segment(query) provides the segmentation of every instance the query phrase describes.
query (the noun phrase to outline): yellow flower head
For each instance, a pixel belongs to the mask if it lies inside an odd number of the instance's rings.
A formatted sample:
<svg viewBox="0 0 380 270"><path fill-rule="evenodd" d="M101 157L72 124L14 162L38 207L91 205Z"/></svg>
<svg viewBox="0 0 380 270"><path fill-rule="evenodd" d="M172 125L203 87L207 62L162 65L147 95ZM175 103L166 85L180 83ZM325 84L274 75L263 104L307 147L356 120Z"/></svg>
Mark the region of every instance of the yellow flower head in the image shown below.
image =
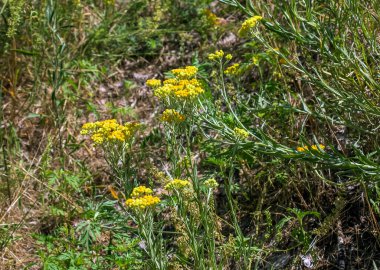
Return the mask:
<svg viewBox="0 0 380 270"><path fill-rule="evenodd" d="M255 16L251 18L250 18L243 22L243 23L239 31L238 32L239 35L243 37L247 35L251 30L253 28L256 26L257 22L262 20L263 18L260 16Z"/></svg>
<svg viewBox="0 0 380 270"><path fill-rule="evenodd" d="M228 75L233 76L238 74L239 72L239 66L241 66L237 63L235 64L234 64L228 67L224 72L227 76Z"/></svg>
<svg viewBox="0 0 380 270"><path fill-rule="evenodd" d="M135 198L140 197L144 195L149 195L153 194L153 190L142 185L142 186L135 187L132 192L131 195L131 197Z"/></svg>
<svg viewBox="0 0 380 270"><path fill-rule="evenodd" d="M162 99L164 99L168 97L172 94L172 89L171 85L165 85L163 86L158 88L154 91L154 95L159 98Z"/></svg>
<svg viewBox="0 0 380 270"><path fill-rule="evenodd" d="M217 188L219 185L217 181L213 178L209 178L211 179L206 180L204 183L205 186L211 189Z"/></svg>
<svg viewBox="0 0 380 270"><path fill-rule="evenodd" d="M186 180L176 179L174 179L166 185L165 184L165 189L170 191L175 190L181 190L190 186L190 182Z"/></svg>
<svg viewBox="0 0 380 270"><path fill-rule="evenodd" d="M173 99L186 100L195 98L200 94L204 93L201 83L195 78L198 71L198 68L194 66L187 66L184 68L179 68L171 70L171 71L175 78L166 79L162 83L158 80L148 80L146 84L154 89L154 95L160 99L164 99L165 100L175 98Z"/></svg>
<svg viewBox="0 0 380 270"><path fill-rule="evenodd" d="M308 149L307 145L306 147L300 147L300 146L295 149L299 152L303 152Z"/></svg>
<svg viewBox="0 0 380 270"><path fill-rule="evenodd" d="M203 93L204 91L203 89L194 85L190 84L186 85L181 89L177 91L174 92L174 95L179 98L182 99L192 99Z"/></svg>
<svg viewBox="0 0 380 270"><path fill-rule="evenodd" d="M240 128L235 127L237 128L234 128L235 137L239 140L244 140L248 138L249 137L249 133L245 130Z"/></svg>
<svg viewBox="0 0 380 270"><path fill-rule="evenodd" d="M88 133L96 127L94 123L85 123L82 127L81 131L80 132L81 135L85 135L90 134Z"/></svg>
<svg viewBox="0 0 380 270"><path fill-rule="evenodd" d="M161 86L161 80L155 79L150 79L146 81L146 85L149 87L153 88L157 88Z"/></svg>
<svg viewBox="0 0 380 270"><path fill-rule="evenodd" d="M321 144L319 144L319 149L317 145L311 145L311 150L318 151L320 150L318 149L324 150L325 148L325 146ZM302 152L309 151L309 147L307 146L303 146L301 147L297 147L297 150L298 152Z"/></svg>
<svg viewBox="0 0 380 270"><path fill-rule="evenodd" d="M179 123L184 121L185 120L185 116L176 111L177 110L171 109L166 109L163 113L161 117L161 121L166 122L171 124L174 123Z"/></svg>
<svg viewBox="0 0 380 270"><path fill-rule="evenodd" d="M212 61L220 60L222 59L224 55L224 51L222 50L218 50L220 51L216 51L215 53L212 53L208 55L208 59Z"/></svg>
<svg viewBox="0 0 380 270"><path fill-rule="evenodd" d="M143 210L149 207L152 207L156 205L162 201L158 197L150 195L145 195L145 196L134 198L127 199L125 203L127 207L128 207L135 210Z"/></svg>
<svg viewBox="0 0 380 270"><path fill-rule="evenodd" d="M319 150L317 145L313 145L311 146L313 150ZM326 149L325 148L325 146L321 144L319 144L319 148L322 150Z"/></svg>
<svg viewBox="0 0 380 270"><path fill-rule="evenodd" d="M124 142L132 138L140 125L139 123L129 122L124 125L120 125L114 118L109 120L99 121L92 123L87 123L82 126L81 135L90 135L91 139L96 145L100 145L109 142Z"/></svg>
<svg viewBox="0 0 380 270"><path fill-rule="evenodd" d="M172 74L176 77L180 79L188 79L192 78L197 74L198 70L198 68L194 66L187 66L184 68L180 68L171 70Z"/></svg>
<svg viewBox="0 0 380 270"><path fill-rule="evenodd" d="M174 85L178 84L178 80L176 79L170 78L172 79L167 79L162 83L165 85Z"/></svg>
<svg viewBox="0 0 380 270"><path fill-rule="evenodd" d="M108 136L108 139L111 140L125 141L126 137L126 134L121 130L114 130L116 131L112 131Z"/></svg>
<svg viewBox="0 0 380 270"><path fill-rule="evenodd" d="M92 135L91 138L93 142L97 145L99 145L104 144L102 143L106 140L104 140L104 136L103 135L99 133L96 133Z"/></svg>
<svg viewBox="0 0 380 270"><path fill-rule="evenodd" d="M206 9L205 8L204 12L208 21L209 21L209 23L215 26L220 24L219 20L221 20L217 17L218 16L211 11L212 10Z"/></svg>
<svg viewBox="0 0 380 270"><path fill-rule="evenodd" d="M163 86L159 87L154 91L154 95L161 99L172 98L183 100L184 99L192 99L205 92L201 86L201 84L196 78L187 79L169 79L164 81Z"/></svg>

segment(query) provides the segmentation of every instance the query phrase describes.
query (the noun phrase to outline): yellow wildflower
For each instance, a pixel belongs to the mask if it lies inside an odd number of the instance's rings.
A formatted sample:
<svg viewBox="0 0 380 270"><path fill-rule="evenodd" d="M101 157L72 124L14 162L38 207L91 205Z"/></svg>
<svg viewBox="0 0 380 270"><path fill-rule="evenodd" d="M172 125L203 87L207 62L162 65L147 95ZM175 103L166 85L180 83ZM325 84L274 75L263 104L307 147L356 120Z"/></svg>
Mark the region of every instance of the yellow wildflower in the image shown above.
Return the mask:
<svg viewBox="0 0 380 270"><path fill-rule="evenodd" d="M319 149L318 147L317 145L313 145L311 146L311 150L319 151L318 150L320 149L323 150L325 149L325 146L321 144L319 144ZM297 149L295 149L299 152L302 152L309 151L309 147L307 146L303 146L301 147L297 147Z"/></svg>
<svg viewBox="0 0 380 270"><path fill-rule="evenodd" d="M187 66L184 68L180 68L171 70L174 76L180 79L189 79L195 76L198 71L198 68L194 66Z"/></svg>
<svg viewBox="0 0 380 270"><path fill-rule="evenodd" d="M177 81L177 83L173 85L176 85L184 87L190 85L200 87L201 85L201 83L196 79L193 79L189 80L181 80Z"/></svg>
<svg viewBox="0 0 380 270"><path fill-rule="evenodd" d="M229 60L228 61L232 59L232 55L231 54L227 54L225 58L227 59L225 60Z"/></svg>
<svg viewBox="0 0 380 270"><path fill-rule="evenodd" d="M112 132L108 135L108 139L111 140L118 140L123 142L123 140L124 142L126 137L125 132L124 134L122 130L116 130Z"/></svg>
<svg viewBox="0 0 380 270"><path fill-rule="evenodd" d="M250 18L243 22L243 23L239 31L238 32L239 35L243 37L246 36L249 31L256 26L257 22L263 19L261 16L255 16L251 18Z"/></svg>
<svg viewBox="0 0 380 270"><path fill-rule="evenodd" d="M205 91L201 88L190 84L188 85L187 85L182 89L174 92L174 94L176 97L185 99L188 98L194 98L203 93Z"/></svg>
<svg viewBox="0 0 380 270"><path fill-rule="evenodd" d="M92 135L91 138L92 139L94 143L98 145L103 144L104 140L104 138L102 134L96 133Z"/></svg>
<svg viewBox="0 0 380 270"><path fill-rule="evenodd" d="M93 123L85 123L82 127L82 129L80 133L81 134L83 135L87 135L90 131L91 130L95 128L97 126Z"/></svg>
<svg viewBox="0 0 380 270"><path fill-rule="evenodd" d="M319 144L319 145L319 149L318 146L317 145L313 145L310 147L314 150L319 150L320 147L321 150L324 150L325 148L325 146L321 144Z"/></svg>
<svg viewBox="0 0 380 270"><path fill-rule="evenodd" d="M170 190L180 190L190 186L190 182L186 180L176 179L174 179L166 185L165 184L165 189Z"/></svg>
<svg viewBox="0 0 380 270"><path fill-rule="evenodd" d="M184 121L185 120L185 116L176 111L177 110L171 109L166 109L163 113L161 117L161 121L169 123L179 123Z"/></svg>
<svg viewBox="0 0 380 270"><path fill-rule="evenodd" d="M124 126L119 124L115 119L108 119L110 120L99 121L92 123L87 123L82 126L81 135L90 135L91 139L95 144L100 145L107 142L113 142L115 141L124 142L130 139L135 133L140 124L133 122L126 123Z"/></svg>
<svg viewBox="0 0 380 270"><path fill-rule="evenodd" d="M240 128L235 127L237 128L234 128L234 132L237 139L239 140L243 140L248 138L249 137L249 133L245 130Z"/></svg>
<svg viewBox="0 0 380 270"><path fill-rule="evenodd" d="M306 146L304 147L297 147L296 151L297 150L299 152L303 152L309 148Z"/></svg>
<svg viewBox="0 0 380 270"><path fill-rule="evenodd" d="M227 68L224 72L227 76L228 75L233 76L238 74L239 70L239 66L241 66L237 63L236 63L232 65Z"/></svg>
<svg viewBox="0 0 380 270"><path fill-rule="evenodd" d="M164 99L170 97L175 97L183 99L192 99L205 92L201 86L201 83L195 78L189 80L187 79L175 80L173 79L164 81L164 86L160 87L155 90L154 95L161 99Z"/></svg>
<svg viewBox="0 0 380 270"><path fill-rule="evenodd" d="M279 72L274 71L273 74L274 77L278 79L281 79L282 78L282 74Z"/></svg>
<svg viewBox="0 0 380 270"><path fill-rule="evenodd" d="M217 16L217 15L212 12L211 10L207 9L205 9L204 12L208 21L211 23L209 24L215 25L215 26L220 24L220 20Z"/></svg>
<svg viewBox="0 0 380 270"><path fill-rule="evenodd" d="M131 195L131 197L138 198L136 197L140 197L144 195L149 195L153 194L153 190L142 185L142 186L135 187L132 192Z"/></svg>
<svg viewBox="0 0 380 270"><path fill-rule="evenodd" d="M211 179L206 180L204 183L205 186L211 189L216 188L219 186L219 185L215 179L213 178L209 178Z"/></svg>
<svg viewBox="0 0 380 270"><path fill-rule="evenodd" d="M133 198L127 199L125 203L127 207L137 210L143 210L148 207L152 207L156 205L162 201L158 197L150 195L144 195L146 196L135 198Z"/></svg>
<svg viewBox="0 0 380 270"><path fill-rule="evenodd" d="M146 85L149 87L156 88L161 86L161 80L155 79L150 79L146 81Z"/></svg>
<svg viewBox="0 0 380 270"><path fill-rule="evenodd" d="M224 55L224 51L222 50L218 50L220 51L217 51L214 53L209 54L208 57L209 60L213 61L222 59Z"/></svg>
<svg viewBox="0 0 380 270"><path fill-rule="evenodd" d="M176 79L170 78L172 79L167 79L162 83L165 85L176 85L178 83L177 79Z"/></svg>
<svg viewBox="0 0 380 270"><path fill-rule="evenodd" d="M165 85L163 86L158 88L154 91L154 95L159 98L163 99L169 97L172 93L172 87L171 89L170 85Z"/></svg>
<svg viewBox="0 0 380 270"><path fill-rule="evenodd" d="M154 95L160 99L174 98L187 99L191 99L196 97L204 92L200 82L195 78L198 68L194 66L187 66L183 68L174 69L171 71L176 78L172 78L164 80L162 86L160 81L147 81L147 85L151 86L154 90Z"/></svg>

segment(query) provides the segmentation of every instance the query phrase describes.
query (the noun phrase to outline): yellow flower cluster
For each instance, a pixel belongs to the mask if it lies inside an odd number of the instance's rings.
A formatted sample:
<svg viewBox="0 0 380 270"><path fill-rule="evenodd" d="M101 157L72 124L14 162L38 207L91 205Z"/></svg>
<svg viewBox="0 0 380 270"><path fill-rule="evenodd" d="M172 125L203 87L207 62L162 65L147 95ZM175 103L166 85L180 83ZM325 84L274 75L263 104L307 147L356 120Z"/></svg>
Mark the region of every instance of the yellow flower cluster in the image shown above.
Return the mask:
<svg viewBox="0 0 380 270"><path fill-rule="evenodd" d="M180 68L171 70L171 72L176 78L183 79L193 78L197 73L198 72L198 68L194 66L187 66L184 68Z"/></svg>
<svg viewBox="0 0 380 270"><path fill-rule="evenodd" d="M140 197L144 195L149 195L153 194L153 193L152 189L146 187L142 185L143 186L139 186L135 188L134 188L131 194L132 197Z"/></svg>
<svg viewBox="0 0 380 270"><path fill-rule="evenodd" d="M319 151L318 150L320 149L323 150L325 149L325 146L321 144L319 144L319 149L318 147L317 145L311 145L311 150ZM307 146L303 146L301 147L297 147L297 151L300 152L302 152L309 151L309 147Z"/></svg>
<svg viewBox="0 0 380 270"><path fill-rule="evenodd" d="M240 128L235 127L237 128L234 128L234 132L237 139L242 140L247 139L249 137L249 133L245 130Z"/></svg>
<svg viewBox="0 0 380 270"><path fill-rule="evenodd" d="M127 207L134 209L142 210L148 207L150 207L154 206L159 203L160 203L161 200L158 197L150 195L145 195L145 196L137 198L133 198L127 199L125 203Z"/></svg>
<svg viewBox="0 0 380 270"><path fill-rule="evenodd" d="M185 120L185 116L176 111L177 110L171 109L166 109L163 113L161 117L161 121L166 122L171 124L174 123L179 123L184 121Z"/></svg>
<svg viewBox="0 0 380 270"><path fill-rule="evenodd" d="M210 11L212 10L206 9L205 8L204 12L208 21L213 25L215 25L215 26L220 24L220 20L217 16L217 15L212 12Z"/></svg>
<svg viewBox="0 0 380 270"><path fill-rule="evenodd" d="M238 32L239 35L243 37L244 36L246 36L249 31L256 26L257 22L263 19L261 16L255 16L251 18L250 18L243 22L243 23L239 31Z"/></svg>
<svg viewBox="0 0 380 270"><path fill-rule="evenodd" d="M235 64L234 64L228 67L224 72L227 76L228 75L233 76L238 74L239 70L239 66L241 66L237 63Z"/></svg>
<svg viewBox="0 0 380 270"><path fill-rule="evenodd" d="M115 119L108 119L110 120L99 121L91 123L87 123L82 126L81 133L83 135L91 135L91 138L95 144L99 145L103 144L107 142L124 142L128 140L136 133L137 129L140 125L139 123L129 122L124 125L120 125Z"/></svg>
<svg viewBox="0 0 380 270"><path fill-rule="evenodd" d="M160 87L161 85L161 80L155 79L150 79L146 81L146 85L149 87L154 88Z"/></svg>
<svg viewBox="0 0 380 270"><path fill-rule="evenodd" d="M208 55L208 59L212 61L222 59L224 55L224 51L222 50L218 50L220 51L216 51L215 53L212 53Z"/></svg>
<svg viewBox="0 0 380 270"><path fill-rule="evenodd" d="M174 98L182 100L186 100L195 98L204 92L204 90L201 86L201 84L195 77L197 73L198 69L193 66L188 66L184 68L174 69L171 71L175 78L164 80L162 87L157 81L159 80L148 80L147 85L155 89L154 91L154 95L161 99Z"/></svg>
<svg viewBox="0 0 380 270"><path fill-rule="evenodd" d="M127 207L138 210L144 210L145 208L154 206L159 203L161 202L160 198L150 195L154 192L151 189L144 186L139 186L135 188L134 188L132 192L132 197L133 198L127 199L125 203Z"/></svg>
<svg viewBox="0 0 380 270"><path fill-rule="evenodd" d="M190 186L190 182L186 180L176 179L172 180L172 181L165 185L165 189L170 190L180 190Z"/></svg>
<svg viewBox="0 0 380 270"><path fill-rule="evenodd" d="M220 60L224 57L224 53L225 54L223 50L218 50L220 51L215 51L215 53L212 53L208 55L208 59L212 61ZM231 60L232 59L232 55L231 54L227 54L226 57L227 60Z"/></svg>
<svg viewBox="0 0 380 270"><path fill-rule="evenodd" d="M219 185L215 179L213 178L209 178L211 179L206 180L204 183L205 186L212 189L215 188L217 188Z"/></svg>

